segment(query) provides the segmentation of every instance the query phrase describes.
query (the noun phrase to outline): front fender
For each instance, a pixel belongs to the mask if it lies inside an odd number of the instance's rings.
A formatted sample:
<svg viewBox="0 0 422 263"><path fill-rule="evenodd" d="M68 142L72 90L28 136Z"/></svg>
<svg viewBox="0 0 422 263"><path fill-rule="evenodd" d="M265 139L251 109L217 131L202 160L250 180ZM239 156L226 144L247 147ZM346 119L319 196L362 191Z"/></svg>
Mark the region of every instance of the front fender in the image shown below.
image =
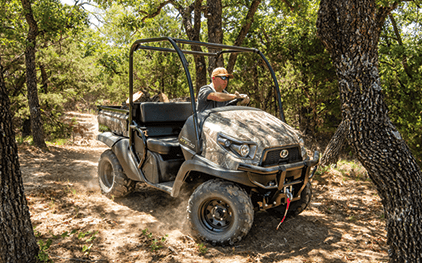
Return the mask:
<svg viewBox="0 0 422 263"><path fill-rule="evenodd" d="M188 177L191 171L195 171L210 175L219 178L238 183L247 186L254 187L255 185L251 183L248 177L248 173L244 171L230 170L217 166L215 164L208 161L202 157L196 156L196 158L190 160L186 160L181 166L175 179L171 195L173 197L177 197L183 184Z"/></svg>

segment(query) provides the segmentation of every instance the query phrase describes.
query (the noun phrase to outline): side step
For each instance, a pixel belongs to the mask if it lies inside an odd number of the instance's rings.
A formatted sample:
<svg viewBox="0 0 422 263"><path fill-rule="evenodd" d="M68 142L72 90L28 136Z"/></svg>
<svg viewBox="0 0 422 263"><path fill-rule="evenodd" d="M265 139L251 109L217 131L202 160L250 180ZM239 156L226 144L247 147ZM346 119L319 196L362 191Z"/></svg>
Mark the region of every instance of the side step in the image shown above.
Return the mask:
<svg viewBox="0 0 422 263"><path fill-rule="evenodd" d="M160 190L164 191L171 195L174 183L174 181L168 181L170 182L166 182L155 184L148 184L159 189Z"/></svg>

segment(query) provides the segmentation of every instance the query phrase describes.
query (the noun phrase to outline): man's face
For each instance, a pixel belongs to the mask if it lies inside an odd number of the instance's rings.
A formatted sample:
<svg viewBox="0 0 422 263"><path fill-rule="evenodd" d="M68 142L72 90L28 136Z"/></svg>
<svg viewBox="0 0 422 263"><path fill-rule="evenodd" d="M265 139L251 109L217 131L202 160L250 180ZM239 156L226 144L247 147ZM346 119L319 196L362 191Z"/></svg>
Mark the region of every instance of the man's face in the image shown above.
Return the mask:
<svg viewBox="0 0 422 263"><path fill-rule="evenodd" d="M214 87L217 92L221 92L227 87L228 81L228 77L222 77L226 79L224 80L219 76L215 76L213 80Z"/></svg>

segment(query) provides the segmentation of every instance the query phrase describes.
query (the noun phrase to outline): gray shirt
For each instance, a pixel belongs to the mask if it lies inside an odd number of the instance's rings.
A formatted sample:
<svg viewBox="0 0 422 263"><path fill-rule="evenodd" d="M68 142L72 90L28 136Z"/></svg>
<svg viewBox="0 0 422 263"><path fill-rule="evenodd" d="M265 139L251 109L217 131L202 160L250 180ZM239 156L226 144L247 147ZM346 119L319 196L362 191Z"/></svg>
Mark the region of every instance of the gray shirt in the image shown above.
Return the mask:
<svg viewBox="0 0 422 263"><path fill-rule="evenodd" d="M202 112L202 111L218 107L226 106L226 104L230 101L216 102L218 101L208 100L207 98L210 93L217 92L214 88L212 82L211 84L201 87L198 94L197 109L198 112ZM225 90L221 91L228 94L229 93Z"/></svg>

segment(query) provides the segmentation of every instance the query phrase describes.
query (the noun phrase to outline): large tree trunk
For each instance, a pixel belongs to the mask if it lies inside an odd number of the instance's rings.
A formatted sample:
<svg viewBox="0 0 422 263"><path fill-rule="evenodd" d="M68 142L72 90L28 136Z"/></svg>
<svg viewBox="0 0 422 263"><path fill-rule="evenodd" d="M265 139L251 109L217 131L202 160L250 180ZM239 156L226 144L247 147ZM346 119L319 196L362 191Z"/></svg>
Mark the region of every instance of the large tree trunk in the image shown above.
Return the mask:
<svg viewBox="0 0 422 263"><path fill-rule="evenodd" d="M17 148L12 125L12 116L10 112L10 105L3 77L3 69L1 65L1 56L0 59L0 262L17 262L36 262L36 257L38 254L38 248L30 219L29 211L24 193L23 185L18 158Z"/></svg>
<svg viewBox="0 0 422 263"><path fill-rule="evenodd" d="M223 40L222 21L222 5L221 0L207 0L207 8L206 15L207 19L208 35L208 42L213 43L217 43L221 44ZM223 57L221 56L217 59L214 57L210 56L209 59L208 72L210 77L214 68L219 67L223 67L224 65ZM211 49L210 47L209 52L214 52L221 51L218 49Z"/></svg>
<svg viewBox="0 0 422 263"><path fill-rule="evenodd" d="M38 33L38 27L33 15L30 0L22 0L22 5L29 28L27 39L25 54L26 74L26 79L28 94L28 102L30 111L31 119L31 126L34 144L38 147L42 149L47 148L44 139L43 127L42 123L37 87L37 82L35 64L35 57L36 37Z"/></svg>
<svg viewBox="0 0 422 263"><path fill-rule="evenodd" d="M322 41L330 53L338 76L343 118L347 140L374 183L381 198L385 209L390 262L422 262L422 174L407 145L389 119L380 84L377 47L380 31L387 15L396 7L397 3L388 8L376 8L375 0L348 0L344 1L330 0L321 0L317 23L318 33Z"/></svg>

